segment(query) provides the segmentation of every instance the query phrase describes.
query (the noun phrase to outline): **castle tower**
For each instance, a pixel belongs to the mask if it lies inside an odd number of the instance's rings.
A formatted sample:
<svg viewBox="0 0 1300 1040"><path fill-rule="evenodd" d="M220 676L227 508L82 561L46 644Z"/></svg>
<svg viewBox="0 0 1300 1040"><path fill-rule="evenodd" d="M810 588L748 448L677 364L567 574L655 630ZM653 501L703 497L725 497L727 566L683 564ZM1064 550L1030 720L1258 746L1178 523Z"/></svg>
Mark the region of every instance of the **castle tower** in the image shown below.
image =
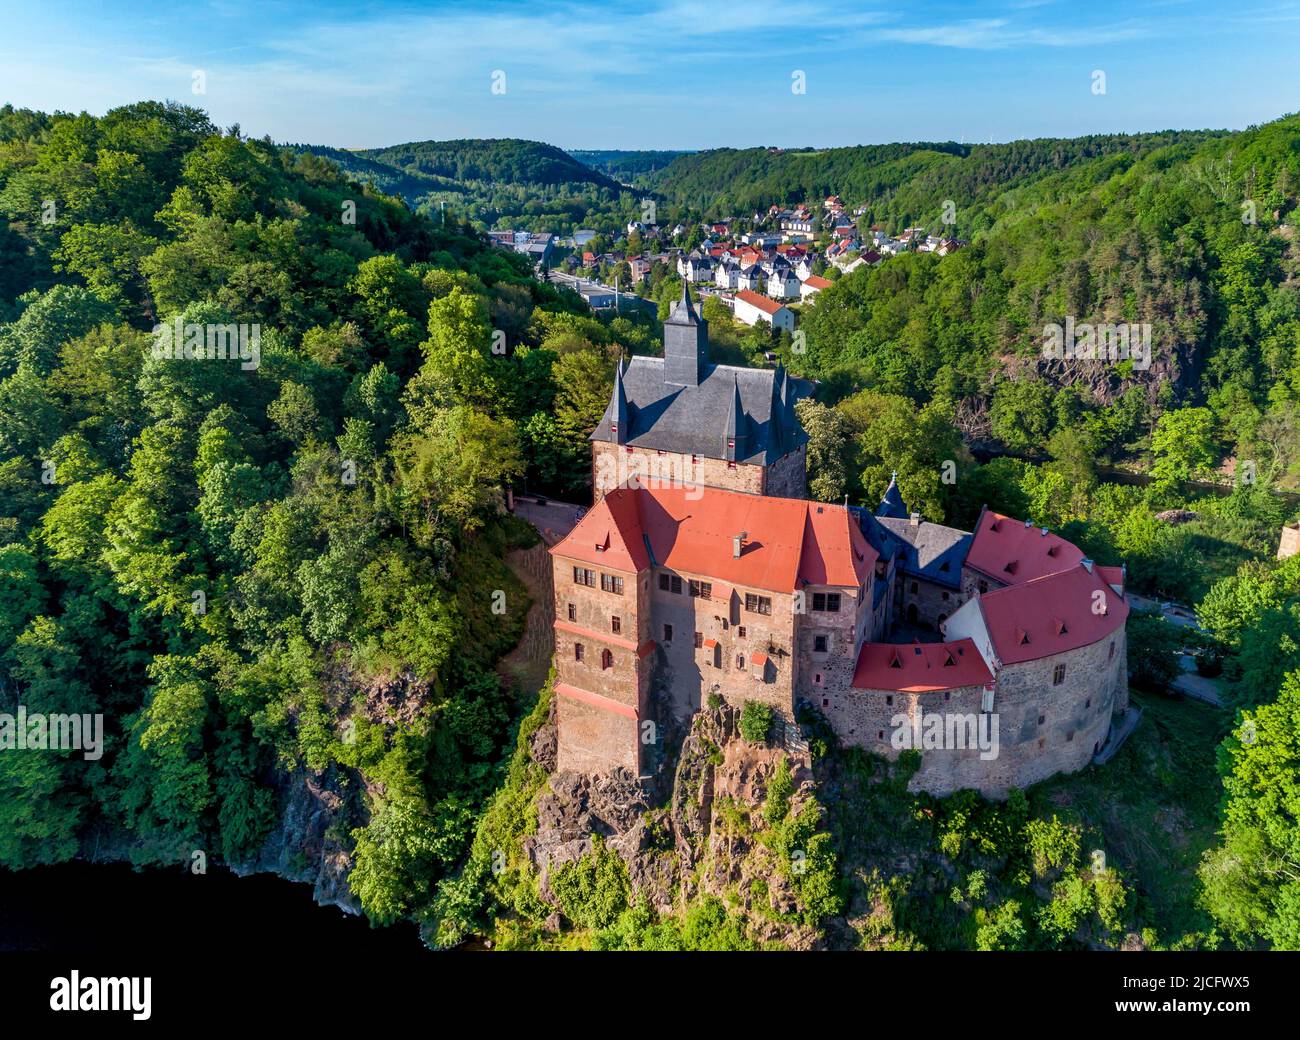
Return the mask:
<svg viewBox="0 0 1300 1040"><path fill-rule="evenodd" d="M709 364L707 322L696 313L690 299L688 285L684 280L681 298L674 306L664 325L664 382L672 385L697 387L705 376Z"/></svg>

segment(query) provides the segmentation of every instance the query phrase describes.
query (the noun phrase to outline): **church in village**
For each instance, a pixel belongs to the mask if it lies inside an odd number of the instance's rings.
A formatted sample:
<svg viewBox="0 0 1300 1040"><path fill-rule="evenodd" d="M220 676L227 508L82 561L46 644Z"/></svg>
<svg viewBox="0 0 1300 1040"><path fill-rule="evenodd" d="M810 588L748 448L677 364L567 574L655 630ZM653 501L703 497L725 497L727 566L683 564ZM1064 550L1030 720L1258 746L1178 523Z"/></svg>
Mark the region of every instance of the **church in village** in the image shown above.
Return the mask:
<svg viewBox="0 0 1300 1040"><path fill-rule="evenodd" d="M736 706L755 700L771 707L777 738L798 744L797 712L804 703L823 714L842 742L893 758L908 746L922 751L911 788L940 795L970 787L994 798L1057 773L1079 770L1104 751L1128 708L1125 625L1128 612L1123 568L1101 566L1049 529L984 509L970 533L931 522L910 511L893 481L875 511L806 500L806 438L793 405L813 388L781 369L749 369L710 363L707 326L685 293L664 324L664 357L635 357L617 372L609 406L592 436L594 506L552 550L559 768L598 774L621 768L642 776L657 768L657 736L666 720L685 721L716 698Z"/></svg>

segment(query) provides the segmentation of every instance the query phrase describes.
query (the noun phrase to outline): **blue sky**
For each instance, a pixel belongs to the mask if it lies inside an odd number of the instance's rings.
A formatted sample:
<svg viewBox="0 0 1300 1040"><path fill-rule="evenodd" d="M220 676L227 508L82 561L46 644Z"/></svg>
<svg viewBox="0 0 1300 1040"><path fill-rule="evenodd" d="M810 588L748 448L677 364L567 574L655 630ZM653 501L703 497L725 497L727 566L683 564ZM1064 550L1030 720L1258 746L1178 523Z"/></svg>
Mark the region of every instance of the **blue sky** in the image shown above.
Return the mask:
<svg viewBox="0 0 1300 1040"><path fill-rule="evenodd" d="M430 138L526 136L571 148L697 148L730 145L826 146L904 140L993 140L1171 128L1244 127L1300 108L1300 2L1158 0L1152 3L1047 0L953 3L862 3L791 0L564 3L245 2L238 0L158 6L147 2L0 1L0 103L97 113L142 98L170 98L204 107L221 126L238 122L251 135L348 147L366 147ZM205 73L206 93L193 94L194 70ZM1093 93L1094 70L1105 72L1105 94ZM805 76L806 93L790 89L797 70ZM504 94L491 90L497 71L504 72Z"/></svg>

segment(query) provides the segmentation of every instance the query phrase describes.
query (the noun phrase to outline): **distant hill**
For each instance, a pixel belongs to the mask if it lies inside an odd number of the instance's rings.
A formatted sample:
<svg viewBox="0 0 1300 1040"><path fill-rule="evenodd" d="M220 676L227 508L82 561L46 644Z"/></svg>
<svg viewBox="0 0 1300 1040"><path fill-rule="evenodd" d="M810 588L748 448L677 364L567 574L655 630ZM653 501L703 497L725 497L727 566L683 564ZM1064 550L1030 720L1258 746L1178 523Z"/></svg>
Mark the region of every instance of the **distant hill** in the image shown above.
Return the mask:
<svg viewBox="0 0 1300 1040"><path fill-rule="evenodd" d="M834 192L851 204L869 205L868 218L894 227L937 217L945 200L951 200L963 214L963 232L977 229L975 207L983 208L1009 189L1021 187L1055 173L1110 156L1124 156L1127 162L1177 143L1196 143L1225 135L1218 131L1175 131L1133 135L1097 135L1068 139L1035 139L998 144L910 143L799 150L761 148L712 150L684 155L645 176L645 185L672 200L709 215L740 215L775 204L815 202Z"/></svg>
<svg viewBox="0 0 1300 1040"><path fill-rule="evenodd" d="M583 163L625 184L637 184L641 178L664 168L678 158L692 153L687 151L643 150L625 151L617 150L571 150L568 154Z"/></svg>
<svg viewBox="0 0 1300 1040"><path fill-rule="evenodd" d="M416 209L431 212L446 207L485 227L508 226L565 233L585 224L613 231L637 211L636 202L617 180L552 145L517 139L467 139L412 142L374 149L351 151L316 145L290 145L293 150L329 158L357 180L406 199Z"/></svg>

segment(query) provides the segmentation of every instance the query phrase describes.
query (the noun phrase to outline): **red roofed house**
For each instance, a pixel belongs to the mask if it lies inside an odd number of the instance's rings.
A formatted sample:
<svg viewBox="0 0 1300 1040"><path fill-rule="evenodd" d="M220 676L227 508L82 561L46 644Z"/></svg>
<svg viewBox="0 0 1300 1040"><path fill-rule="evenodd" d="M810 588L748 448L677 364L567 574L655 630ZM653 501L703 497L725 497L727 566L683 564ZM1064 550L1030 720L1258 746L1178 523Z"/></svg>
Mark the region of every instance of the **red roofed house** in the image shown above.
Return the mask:
<svg viewBox="0 0 1300 1040"><path fill-rule="evenodd" d="M747 289L735 293L734 314L737 320L752 326L761 321L768 322L774 329L793 331L795 327L795 314L781 303Z"/></svg>
<svg viewBox="0 0 1300 1040"><path fill-rule="evenodd" d="M831 287L833 283L829 280L823 277L814 275L810 275L801 283L800 290L801 299L806 299L814 295L819 292Z"/></svg>

